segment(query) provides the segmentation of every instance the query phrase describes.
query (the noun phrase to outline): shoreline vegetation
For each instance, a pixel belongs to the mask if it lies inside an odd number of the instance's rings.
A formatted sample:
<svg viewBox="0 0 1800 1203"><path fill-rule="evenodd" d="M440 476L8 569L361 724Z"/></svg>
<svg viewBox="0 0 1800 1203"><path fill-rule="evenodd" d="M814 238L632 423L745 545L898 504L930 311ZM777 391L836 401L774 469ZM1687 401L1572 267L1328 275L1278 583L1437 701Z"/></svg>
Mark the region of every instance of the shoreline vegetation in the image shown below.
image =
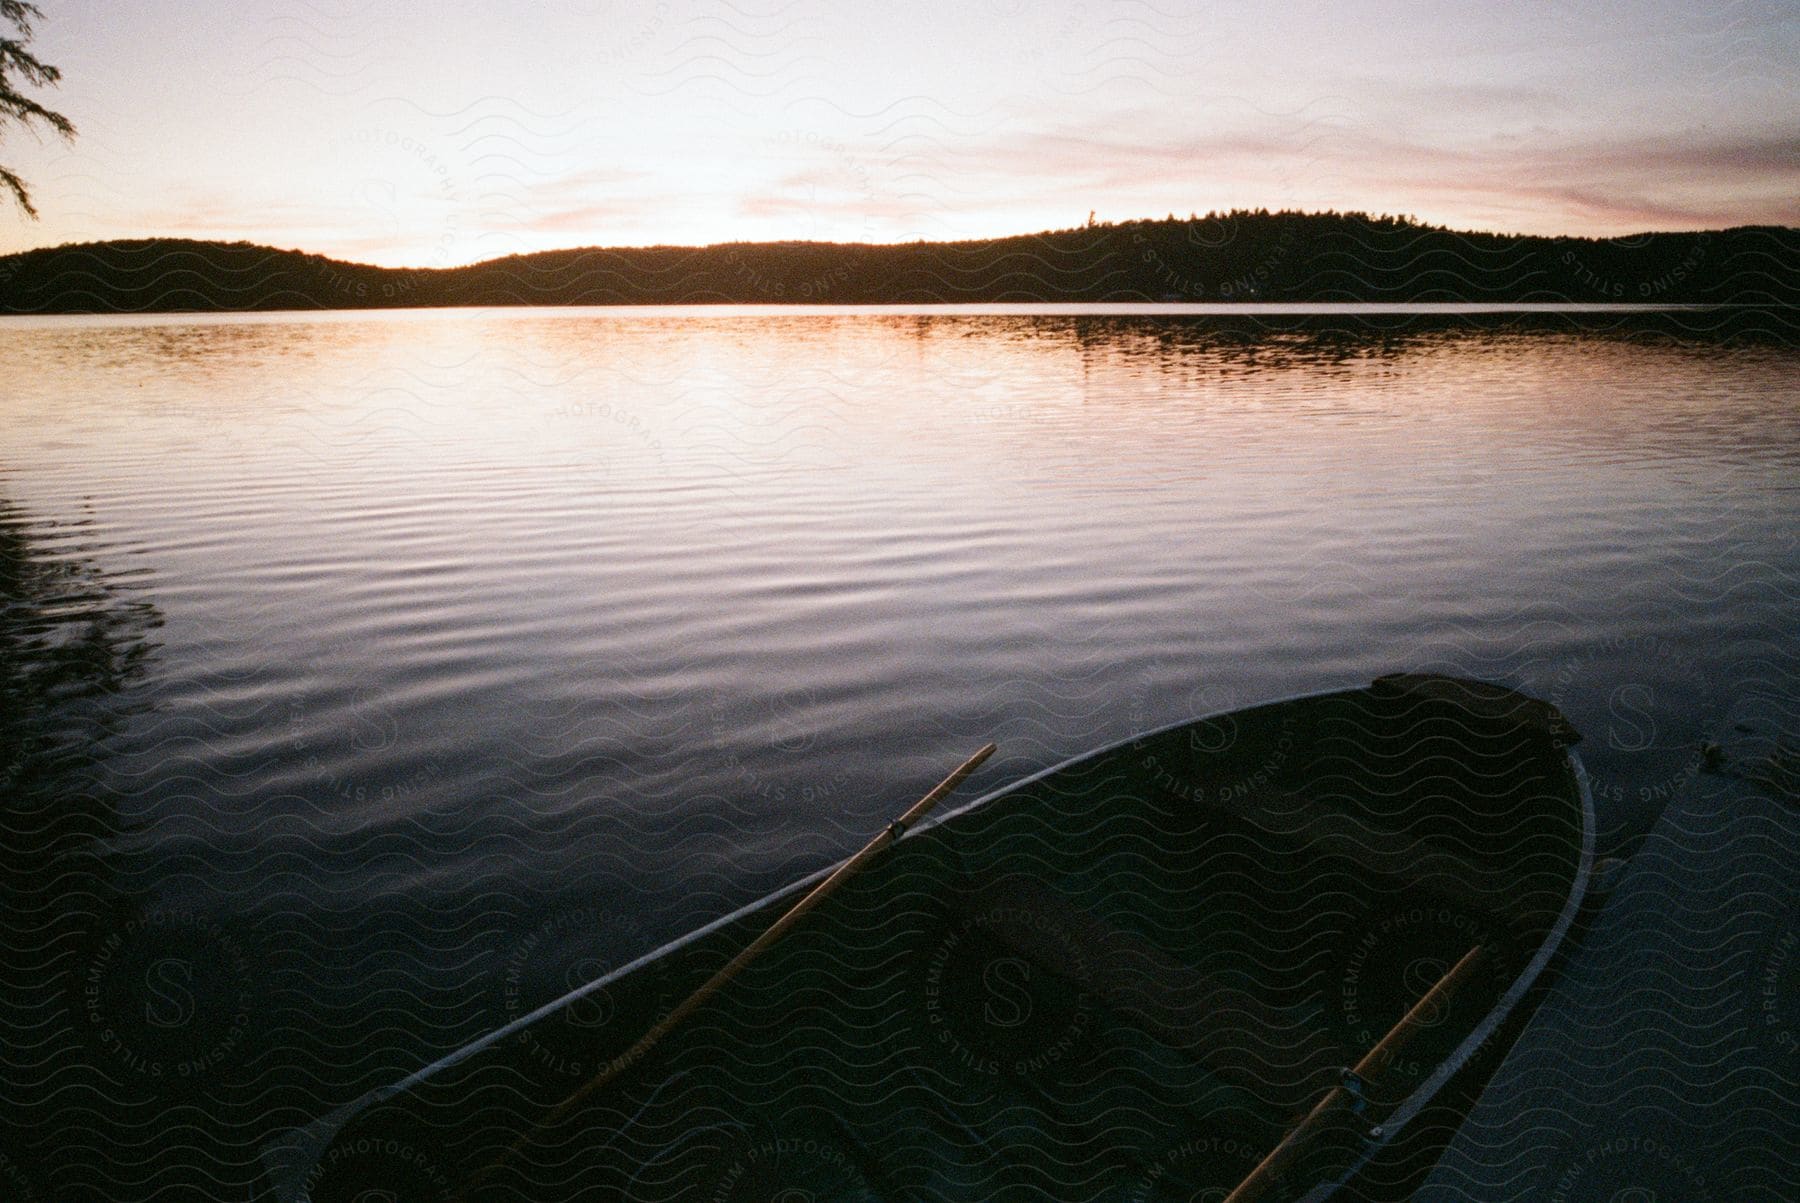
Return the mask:
<svg viewBox="0 0 1800 1203"><path fill-rule="evenodd" d="M1591 302L1789 306L1800 304L1800 229L1770 226L1644 234L1608 239L1508 235L1450 230L1402 217L1258 210L1082 226L996 239L888 244L777 242L556 250L498 258L460 267L383 268L249 243L163 238L66 245L0 256L0 313L155 313L537 305L774 304L898 304L1044 302Z"/></svg>

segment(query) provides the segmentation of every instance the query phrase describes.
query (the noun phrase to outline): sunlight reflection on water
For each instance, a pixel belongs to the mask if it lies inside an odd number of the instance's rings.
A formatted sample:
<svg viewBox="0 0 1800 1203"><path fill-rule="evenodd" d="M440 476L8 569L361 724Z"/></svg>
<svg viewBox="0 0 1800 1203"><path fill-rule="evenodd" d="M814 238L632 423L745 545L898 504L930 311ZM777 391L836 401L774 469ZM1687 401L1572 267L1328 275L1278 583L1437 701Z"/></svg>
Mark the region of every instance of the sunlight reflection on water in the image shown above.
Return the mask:
<svg viewBox="0 0 1800 1203"><path fill-rule="evenodd" d="M977 744L999 741L984 788L1154 724L1407 668L1503 680L1558 702L1577 724L1612 836L1643 828L1698 764L1698 747L1748 699L1791 683L1800 358L1788 347L1561 328L1520 330L1442 320L1254 329L1197 318L1084 313L559 313L525 311L0 323L0 356L17 365L0 400L0 526L15 543L12 612L62 604L24 579L72 566L92 582L76 620L152 605L156 622L121 638L144 650L113 692L130 700L70 776L108 800L104 891L209 917L269 965L253 1007L269 1062L340 1065L338 1087L375 1084L489 1028L502 1014L488 971L556 908L599 901L614 910L582 955L628 957L845 852ZM429 1024L366 1019L424 992L433 1000ZM32 702L46 723L67 707L49 694ZM10 655L27 667L49 653L15 642Z"/></svg>

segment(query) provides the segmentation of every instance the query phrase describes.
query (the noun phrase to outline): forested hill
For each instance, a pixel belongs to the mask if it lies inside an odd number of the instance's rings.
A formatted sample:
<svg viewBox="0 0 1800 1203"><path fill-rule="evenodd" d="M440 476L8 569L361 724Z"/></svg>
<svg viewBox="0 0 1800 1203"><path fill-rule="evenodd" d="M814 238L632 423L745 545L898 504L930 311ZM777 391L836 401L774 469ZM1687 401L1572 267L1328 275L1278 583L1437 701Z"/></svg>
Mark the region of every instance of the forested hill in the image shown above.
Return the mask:
<svg viewBox="0 0 1800 1203"><path fill-rule="evenodd" d="M1108 223L993 240L885 245L786 242L677 247L571 249L516 256L450 269L384 269L250 244L161 239L71 245L0 257L0 313L209 311L541 304L788 303L901 303L1032 301L1502 301L1673 302L1793 305L1800 302L1800 229L1760 227L1599 240L1458 232L1395 218L1257 211L1181 219Z"/></svg>

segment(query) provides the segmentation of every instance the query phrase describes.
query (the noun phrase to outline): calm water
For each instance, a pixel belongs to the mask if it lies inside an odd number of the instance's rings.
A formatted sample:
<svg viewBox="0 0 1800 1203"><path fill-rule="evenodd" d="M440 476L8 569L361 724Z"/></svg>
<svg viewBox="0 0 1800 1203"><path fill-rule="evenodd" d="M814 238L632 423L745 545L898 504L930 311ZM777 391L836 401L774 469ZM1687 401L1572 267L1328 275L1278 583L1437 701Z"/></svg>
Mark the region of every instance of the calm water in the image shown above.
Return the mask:
<svg viewBox="0 0 1800 1203"><path fill-rule="evenodd" d="M259 1143L855 846L982 741L1002 747L965 796L1147 726L1404 669L1436 669L1504 681L1558 702L1580 728L1611 844L1642 830L1701 764L1699 744L1734 725L1796 733L1800 349L1637 331L1610 317L1525 331L1447 318L1258 327L1206 315L1017 311L673 310L11 320L0 324L0 757L13 948L0 1010L18 1119L0 1119L0 1176L15 1192L244 1197Z"/></svg>

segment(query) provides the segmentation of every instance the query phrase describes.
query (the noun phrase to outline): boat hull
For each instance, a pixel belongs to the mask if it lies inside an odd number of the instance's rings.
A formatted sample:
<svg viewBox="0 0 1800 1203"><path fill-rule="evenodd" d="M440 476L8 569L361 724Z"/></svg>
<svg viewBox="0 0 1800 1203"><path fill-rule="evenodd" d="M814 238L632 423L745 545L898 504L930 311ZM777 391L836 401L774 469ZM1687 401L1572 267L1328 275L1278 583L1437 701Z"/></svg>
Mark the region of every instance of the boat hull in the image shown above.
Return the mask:
<svg viewBox="0 0 1800 1203"><path fill-rule="evenodd" d="M843 888L646 1058L572 1114L545 1125L553 1107L780 915L823 871L637 961L322 1121L268 1155L279 1197L323 1202L381 1188L414 1198L456 1198L482 1170L525 1142L473 1198L1154 1200L1228 1189L1471 947L1482 947L1481 966L1358 1091L1362 1097L1294 1165L1274 1198L1324 1198L1383 1152L1456 1074L1465 1075L1561 944L1587 887L1594 818L1570 729L1550 707L1506 690L1450 678L1409 676L1179 724L1059 765L919 827Z"/></svg>

